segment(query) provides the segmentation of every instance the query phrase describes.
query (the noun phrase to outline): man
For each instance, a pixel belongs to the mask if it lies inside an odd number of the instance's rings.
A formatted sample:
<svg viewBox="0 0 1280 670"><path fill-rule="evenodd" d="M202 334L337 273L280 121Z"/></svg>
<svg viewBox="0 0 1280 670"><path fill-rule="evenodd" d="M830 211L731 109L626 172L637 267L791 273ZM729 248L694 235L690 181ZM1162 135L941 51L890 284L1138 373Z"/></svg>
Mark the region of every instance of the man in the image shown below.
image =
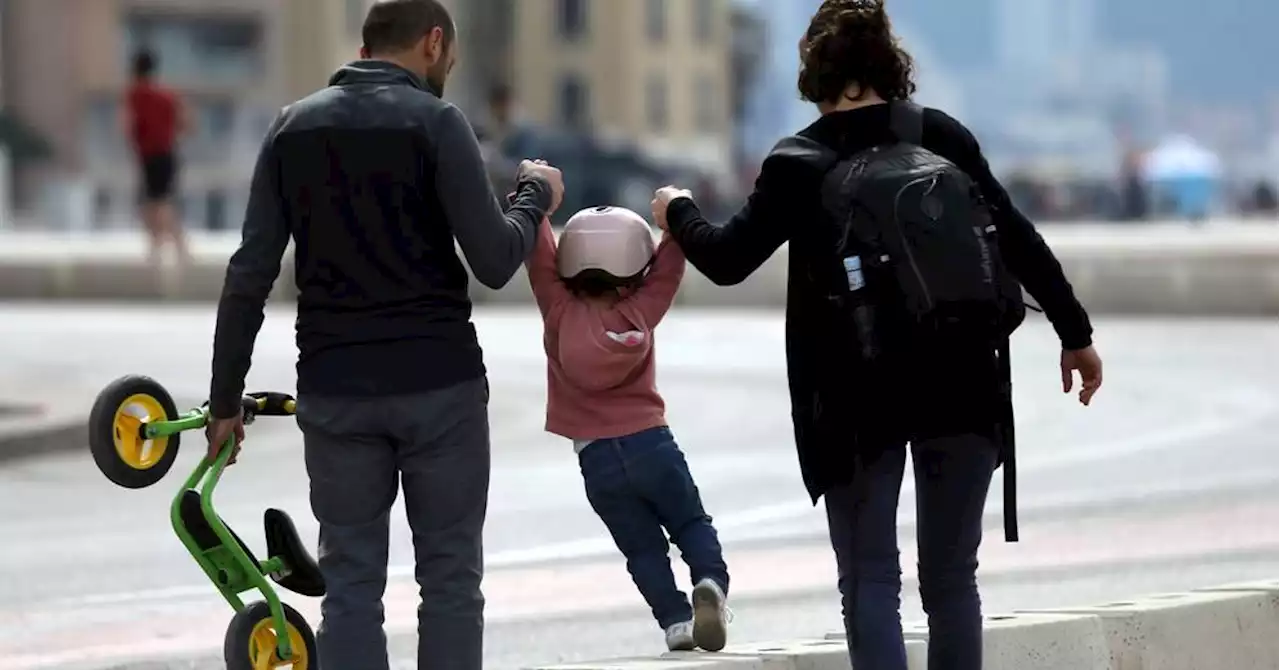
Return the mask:
<svg viewBox="0 0 1280 670"><path fill-rule="evenodd" d="M156 263L167 239L173 243L180 261L186 262L190 256L172 199L175 194L178 164L175 152L177 138L187 127L184 109L176 93L154 80L158 59L149 51L143 50L134 55L132 69L133 79L125 94L123 124L132 144L140 169L140 195L141 215L149 237L151 262Z"/></svg>
<svg viewBox="0 0 1280 670"><path fill-rule="evenodd" d="M439 99L456 55L455 26L436 0L383 0L370 7L363 29L363 59L340 68L326 88L284 109L268 131L255 171L241 245L230 260L219 308L214 345L209 437L211 455L230 439L243 440L239 401L266 300L291 235L296 243L298 422L303 434L313 510L320 524L319 564L328 585L317 638L321 666L332 670L388 668L382 599L387 577L389 514L401 478L417 558L416 577L420 587L418 668L480 670L483 653L482 539L490 472L487 380L468 299L468 276L454 249L456 239L478 281L494 289L505 285L531 252L540 220L558 206L563 188L559 170L527 160L520 165L514 202L505 217L488 182L475 134L459 109Z"/></svg>

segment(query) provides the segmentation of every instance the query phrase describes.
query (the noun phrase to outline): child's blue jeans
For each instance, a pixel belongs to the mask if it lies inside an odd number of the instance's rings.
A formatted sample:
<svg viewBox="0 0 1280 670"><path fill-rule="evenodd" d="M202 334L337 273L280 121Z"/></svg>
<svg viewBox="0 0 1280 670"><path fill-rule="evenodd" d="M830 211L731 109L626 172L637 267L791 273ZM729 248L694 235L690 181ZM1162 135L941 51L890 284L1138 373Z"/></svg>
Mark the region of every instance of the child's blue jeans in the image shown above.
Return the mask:
<svg viewBox="0 0 1280 670"><path fill-rule="evenodd" d="M693 618L688 597L676 585L669 558L668 534L689 567L693 584L709 577L728 593L729 577L719 541L710 516L706 513L684 457L668 428L663 426L618 438L597 440L585 447L579 455L586 493L592 507L604 523L627 561L627 569L662 629Z"/></svg>

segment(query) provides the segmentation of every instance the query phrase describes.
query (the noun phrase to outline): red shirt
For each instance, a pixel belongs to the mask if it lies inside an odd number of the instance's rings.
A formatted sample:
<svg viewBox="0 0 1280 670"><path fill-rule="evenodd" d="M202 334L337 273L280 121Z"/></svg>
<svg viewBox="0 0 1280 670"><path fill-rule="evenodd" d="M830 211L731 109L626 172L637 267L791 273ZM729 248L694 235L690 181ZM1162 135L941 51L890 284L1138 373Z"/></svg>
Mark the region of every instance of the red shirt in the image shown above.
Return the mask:
<svg viewBox="0 0 1280 670"><path fill-rule="evenodd" d="M148 157L172 152L176 141L179 109L179 103L176 95L168 89L149 82L141 82L131 85L126 94L126 103L133 144L139 156Z"/></svg>
<svg viewBox="0 0 1280 670"><path fill-rule="evenodd" d="M544 347L548 360L547 431L579 441L620 437L665 424L665 404L656 387L653 332L673 302L685 271L685 256L671 239L664 239L656 251L655 260L643 284L613 306L577 298L565 287L556 270L556 240L548 222L542 221L534 251L527 263L528 277L544 320Z"/></svg>

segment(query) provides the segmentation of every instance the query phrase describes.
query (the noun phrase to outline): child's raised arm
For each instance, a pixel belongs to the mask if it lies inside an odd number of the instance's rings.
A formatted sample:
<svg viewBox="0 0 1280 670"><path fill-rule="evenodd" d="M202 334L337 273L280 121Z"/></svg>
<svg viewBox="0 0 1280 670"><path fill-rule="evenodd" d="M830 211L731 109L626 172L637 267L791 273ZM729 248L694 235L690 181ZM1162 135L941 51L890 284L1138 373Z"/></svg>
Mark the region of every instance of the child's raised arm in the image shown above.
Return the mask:
<svg viewBox="0 0 1280 670"><path fill-rule="evenodd" d="M549 219L544 218L539 225L534 250L526 262L527 274L538 306L544 317L555 307L568 297L568 291L559 277L556 264L557 242Z"/></svg>
<svg viewBox="0 0 1280 670"><path fill-rule="evenodd" d="M683 252L669 234L664 233L663 238L656 251L654 261L642 285L627 300L635 306L645 320L645 325L651 328L656 327L670 308L673 303L686 269L686 261Z"/></svg>

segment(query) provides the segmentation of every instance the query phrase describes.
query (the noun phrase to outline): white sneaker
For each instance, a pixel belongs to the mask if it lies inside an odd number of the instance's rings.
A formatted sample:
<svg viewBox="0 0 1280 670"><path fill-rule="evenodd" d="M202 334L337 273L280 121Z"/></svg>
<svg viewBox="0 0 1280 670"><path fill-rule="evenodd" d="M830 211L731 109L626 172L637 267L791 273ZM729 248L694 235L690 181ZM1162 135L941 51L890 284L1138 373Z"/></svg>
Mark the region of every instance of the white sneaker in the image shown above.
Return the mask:
<svg viewBox="0 0 1280 670"><path fill-rule="evenodd" d="M727 626L728 620L725 601L726 597L720 586L710 579L704 579L694 586L692 594L692 605L694 614L692 635L695 645L704 650L714 652L722 650L727 643Z"/></svg>
<svg viewBox="0 0 1280 670"><path fill-rule="evenodd" d="M667 647L669 651L691 651L695 649L695 645L693 635L694 625L692 621L687 621L674 624L665 630Z"/></svg>

